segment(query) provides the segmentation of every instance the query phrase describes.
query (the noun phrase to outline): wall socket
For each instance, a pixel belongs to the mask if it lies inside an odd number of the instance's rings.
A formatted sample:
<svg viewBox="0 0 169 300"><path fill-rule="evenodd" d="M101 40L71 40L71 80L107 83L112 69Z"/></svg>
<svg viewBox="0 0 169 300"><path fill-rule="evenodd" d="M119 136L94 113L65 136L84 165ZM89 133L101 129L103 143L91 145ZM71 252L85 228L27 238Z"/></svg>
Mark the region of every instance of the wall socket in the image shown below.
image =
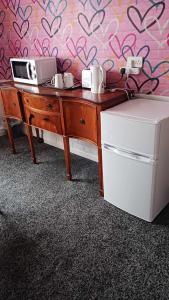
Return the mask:
<svg viewBox="0 0 169 300"><path fill-rule="evenodd" d="M120 68L120 72L123 76L123 74L127 74L127 76L130 74L136 75L140 74L143 64L143 58L140 56L131 56L127 58L126 67Z"/></svg>
<svg viewBox="0 0 169 300"><path fill-rule="evenodd" d="M142 68L143 64L143 58L140 56L131 56L127 58L126 68Z"/></svg>
<svg viewBox="0 0 169 300"><path fill-rule="evenodd" d="M126 67L125 70L126 75L127 74L131 74L136 75L140 74L141 68L133 67Z"/></svg>

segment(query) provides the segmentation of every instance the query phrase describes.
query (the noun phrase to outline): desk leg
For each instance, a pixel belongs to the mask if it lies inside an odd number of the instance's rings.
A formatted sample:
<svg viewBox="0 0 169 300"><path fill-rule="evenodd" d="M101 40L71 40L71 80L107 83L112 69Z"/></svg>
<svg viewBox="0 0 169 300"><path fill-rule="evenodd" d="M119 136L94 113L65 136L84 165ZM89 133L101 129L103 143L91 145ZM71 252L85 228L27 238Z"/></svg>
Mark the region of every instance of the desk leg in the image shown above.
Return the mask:
<svg viewBox="0 0 169 300"><path fill-rule="evenodd" d="M39 143L43 143L44 142L43 137L43 130L41 130L41 138L40 135L39 128L35 128L36 134L37 139Z"/></svg>
<svg viewBox="0 0 169 300"><path fill-rule="evenodd" d="M13 132L11 127L10 124L10 120L7 118L5 118L7 129L9 141L10 145L12 149L12 153L15 154L16 154L16 149L15 148L13 136Z"/></svg>
<svg viewBox="0 0 169 300"><path fill-rule="evenodd" d="M70 180L72 179L71 170L71 164L70 153L69 138L70 137L64 136L63 135L64 151L65 159L66 167L67 179Z"/></svg>
<svg viewBox="0 0 169 300"><path fill-rule="evenodd" d="M99 176L100 192L100 196L104 197L102 196L104 196L103 180L103 176L102 161L102 151L101 147L98 146L98 160Z"/></svg>
<svg viewBox="0 0 169 300"><path fill-rule="evenodd" d="M31 126L30 126L26 124L25 123L27 133L28 141L29 141L29 145L31 153L33 163L37 164L36 163L35 150L34 146L33 141L32 129Z"/></svg>

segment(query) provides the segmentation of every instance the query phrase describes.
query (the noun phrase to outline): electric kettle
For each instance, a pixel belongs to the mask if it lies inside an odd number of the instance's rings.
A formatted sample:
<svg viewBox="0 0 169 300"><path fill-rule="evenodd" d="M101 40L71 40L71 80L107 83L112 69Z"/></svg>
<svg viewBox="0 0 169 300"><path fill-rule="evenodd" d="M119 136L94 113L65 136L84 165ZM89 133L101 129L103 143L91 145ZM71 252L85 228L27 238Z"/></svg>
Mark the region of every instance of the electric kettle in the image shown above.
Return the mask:
<svg viewBox="0 0 169 300"><path fill-rule="evenodd" d="M91 92L94 93L104 93L105 72L104 68L100 65L92 65L91 67L90 65L91 75Z"/></svg>

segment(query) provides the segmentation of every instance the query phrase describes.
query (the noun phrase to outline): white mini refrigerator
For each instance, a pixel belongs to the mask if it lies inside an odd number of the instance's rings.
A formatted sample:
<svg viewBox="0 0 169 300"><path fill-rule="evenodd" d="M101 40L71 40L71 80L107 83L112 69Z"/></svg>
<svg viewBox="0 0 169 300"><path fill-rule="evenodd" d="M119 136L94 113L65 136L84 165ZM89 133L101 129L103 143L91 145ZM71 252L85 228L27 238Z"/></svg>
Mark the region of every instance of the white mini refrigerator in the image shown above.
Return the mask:
<svg viewBox="0 0 169 300"><path fill-rule="evenodd" d="M169 103L162 101L157 101L145 99L130 100L112 108L101 112L101 129L102 143L103 165L104 197L107 201L129 213L147 221L151 222L166 205L169 201Z"/></svg>

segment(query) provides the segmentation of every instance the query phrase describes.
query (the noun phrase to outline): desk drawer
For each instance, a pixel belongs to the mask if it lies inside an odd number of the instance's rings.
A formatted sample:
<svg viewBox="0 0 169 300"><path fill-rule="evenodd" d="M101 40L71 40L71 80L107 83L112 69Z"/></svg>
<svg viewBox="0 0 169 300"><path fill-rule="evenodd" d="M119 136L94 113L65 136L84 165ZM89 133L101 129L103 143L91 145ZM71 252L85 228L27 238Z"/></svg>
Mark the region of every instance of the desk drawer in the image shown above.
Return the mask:
<svg viewBox="0 0 169 300"><path fill-rule="evenodd" d="M64 119L65 127L65 134L69 136L80 138L84 139L89 140L97 144L97 116L96 107L89 104L79 103L80 100L76 101L71 101L63 100L62 102Z"/></svg>
<svg viewBox="0 0 169 300"><path fill-rule="evenodd" d="M37 112L26 109L25 112L26 118L26 122L30 125L52 132L60 134L62 134L61 119L59 114L47 114L49 113L43 114L37 113Z"/></svg>
<svg viewBox="0 0 169 300"><path fill-rule="evenodd" d="M13 117L18 119L22 119L22 116L19 102L19 98L17 92L17 90L13 88L5 88L1 90L2 95L2 99L5 113L5 115L9 117Z"/></svg>
<svg viewBox="0 0 169 300"><path fill-rule="evenodd" d="M54 96L50 97L51 96L38 96L25 93L24 93L23 97L24 105L34 108L38 110L52 112L60 112L59 104L59 100Z"/></svg>

